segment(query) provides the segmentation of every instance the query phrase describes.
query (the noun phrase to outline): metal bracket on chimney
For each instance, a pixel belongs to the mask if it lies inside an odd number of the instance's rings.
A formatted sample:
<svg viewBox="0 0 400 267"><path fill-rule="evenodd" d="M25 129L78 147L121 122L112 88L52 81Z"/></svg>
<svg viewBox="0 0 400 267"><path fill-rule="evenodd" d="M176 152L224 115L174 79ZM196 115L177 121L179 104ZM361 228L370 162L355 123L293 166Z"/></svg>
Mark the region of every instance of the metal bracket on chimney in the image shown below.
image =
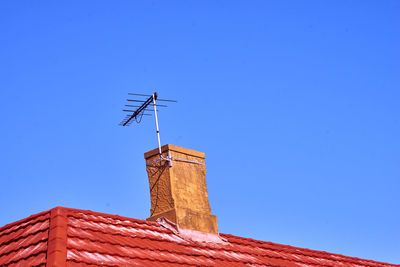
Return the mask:
<svg viewBox="0 0 400 267"><path fill-rule="evenodd" d="M150 166L154 164L155 163L165 160L169 162L169 167L172 167L172 157L169 151L168 152L168 156L166 157L162 156L162 154L160 154L160 159L155 161L149 162L151 163L146 164L146 166Z"/></svg>
<svg viewBox="0 0 400 267"><path fill-rule="evenodd" d="M183 161L187 162L201 165L205 165L205 163L203 163L199 162L186 159L177 157L173 158L173 159L181 161Z"/></svg>
<svg viewBox="0 0 400 267"><path fill-rule="evenodd" d="M172 167L172 160L182 161L191 163L201 165L205 165L205 163L203 163L195 161L182 158L178 157L172 157L169 151L168 150L168 155L169 156L165 157L161 155L160 154L160 159L155 161L153 161L145 165L149 166L153 165L155 163L165 160L169 162L169 167Z"/></svg>

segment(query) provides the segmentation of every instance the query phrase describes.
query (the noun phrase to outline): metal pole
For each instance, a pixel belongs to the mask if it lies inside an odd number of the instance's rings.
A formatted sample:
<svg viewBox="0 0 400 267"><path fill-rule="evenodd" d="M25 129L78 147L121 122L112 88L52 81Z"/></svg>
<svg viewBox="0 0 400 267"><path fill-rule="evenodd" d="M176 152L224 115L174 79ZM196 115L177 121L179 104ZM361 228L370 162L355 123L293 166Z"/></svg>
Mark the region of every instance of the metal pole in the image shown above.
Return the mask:
<svg viewBox="0 0 400 267"><path fill-rule="evenodd" d="M156 126L157 136L158 140L158 144L160 159L162 159L162 154L160 138L158 122L157 114L156 103L157 94L155 93L154 92L152 96L153 100L153 105L155 118Z"/></svg>

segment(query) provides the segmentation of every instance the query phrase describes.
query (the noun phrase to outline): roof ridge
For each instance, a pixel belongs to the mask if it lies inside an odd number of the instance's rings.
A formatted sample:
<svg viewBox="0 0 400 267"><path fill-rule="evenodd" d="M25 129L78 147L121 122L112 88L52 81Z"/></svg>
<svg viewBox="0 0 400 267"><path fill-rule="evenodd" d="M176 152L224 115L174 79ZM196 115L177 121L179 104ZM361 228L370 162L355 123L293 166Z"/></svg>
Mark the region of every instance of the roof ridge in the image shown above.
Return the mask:
<svg viewBox="0 0 400 267"><path fill-rule="evenodd" d="M62 207L57 207L52 209L50 215L48 239L47 248L47 253L46 262L48 266L64 266L67 258L67 210Z"/></svg>

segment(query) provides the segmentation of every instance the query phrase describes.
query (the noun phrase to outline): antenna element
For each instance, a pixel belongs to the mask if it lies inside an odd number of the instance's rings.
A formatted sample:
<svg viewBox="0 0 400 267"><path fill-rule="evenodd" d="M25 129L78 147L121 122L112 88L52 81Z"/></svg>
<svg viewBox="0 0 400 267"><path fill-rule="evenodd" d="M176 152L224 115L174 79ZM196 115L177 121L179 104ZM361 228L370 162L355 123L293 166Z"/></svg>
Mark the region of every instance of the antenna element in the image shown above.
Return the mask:
<svg viewBox="0 0 400 267"><path fill-rule="evenodd" d="M140 123L142 119L143 115L152 115L147 113L143 113L146 111L154 111L155 122L156 126L156 130L158 143L158 147L160 159L157 161L151 163L153 163L165 160L169 161L169 166L172 166L172 159L170 155L167 157L163 157L162 154L160 136L158 121L157 110L158 112L160 107L168 107L165 105L158 105L158 109L157 106L156 101L177 102L176 100L158 99L158 95L155 91L152 95L139 94L133 93L128 93L128 95L140 96L149 97L145 100L141 99L127 99L127 101L132 102L137 102L138 104L143 103L139 106L131 105L124 105L130 107L137 107L137 110L128 110L124 109L123 112L132 112L132 114L125 117L120 124L122 126L129 126L134 121ZM154 105L152 109L147 109L150 104Z"/></svg>

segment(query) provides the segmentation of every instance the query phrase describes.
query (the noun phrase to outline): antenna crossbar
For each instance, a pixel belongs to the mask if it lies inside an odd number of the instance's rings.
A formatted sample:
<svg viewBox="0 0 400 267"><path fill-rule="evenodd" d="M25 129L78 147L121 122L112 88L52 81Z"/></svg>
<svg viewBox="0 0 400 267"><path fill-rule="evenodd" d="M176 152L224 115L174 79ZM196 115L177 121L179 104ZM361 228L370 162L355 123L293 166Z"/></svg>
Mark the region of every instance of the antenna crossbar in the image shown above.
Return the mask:
<svg viewBox="0 0 400 267"><path fill-rule="evenodd" d="M160 159L154 162L150 163L151 164L164 160L166 160L169 162L169 166L172 166L172 158L170 154L165 158L162 154L160 136L157 113L160 107L167 107L167 105L160 105L156 104L156 101L177 102L176 100L163 99L159 99L156 92L151 95L139 94L133 93L129 93L129 95L140 96L144 97L142 96L149 97L145 100L141 99L126 99L127 101L132 102L138 102L136 103L131 103L137 105L124 105L127 107L133 107L137 108L136 110L132 109L123 109L124 112L132 112L132 114L126 116L120 124L122 126L129 126L135 119L138 124L141 120L143 115L147 115L151 116L152 115L144 112L154 112L158 145L159 155ZM148 106L152 104L152 108Z"/></svg>
<svg viewBox="0 0 400 267"><path fill-rule="evenodd" d="M148 99L144 101L138 100L129 100L128 98L128 101L143 102L143 104L135 111L134 112L128 119L123 122L122 126L126 126L131 120L137 117L140 113L144 112L148 105L152 103L154 98L156 99L157 98L157 94L156 93L152 95L148 98Z"/></svg>

